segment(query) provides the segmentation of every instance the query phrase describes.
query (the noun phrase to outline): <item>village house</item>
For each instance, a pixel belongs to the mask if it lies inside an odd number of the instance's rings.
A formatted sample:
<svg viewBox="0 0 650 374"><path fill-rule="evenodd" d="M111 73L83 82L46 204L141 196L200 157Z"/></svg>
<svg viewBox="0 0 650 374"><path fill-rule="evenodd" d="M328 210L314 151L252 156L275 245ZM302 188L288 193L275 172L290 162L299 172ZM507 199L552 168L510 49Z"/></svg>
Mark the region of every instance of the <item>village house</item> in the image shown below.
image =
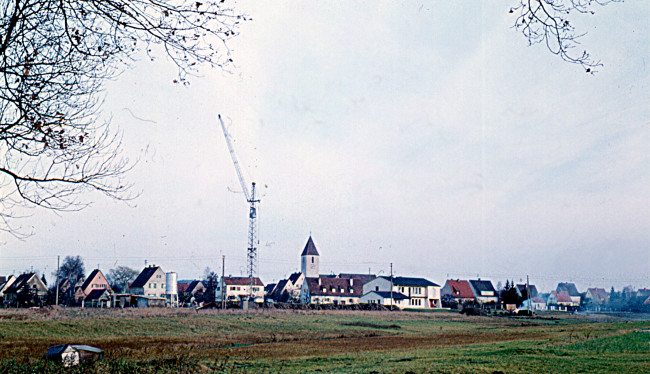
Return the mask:
<svg viewBox="0 0 650 374"><path fill-rule="evenodd" d="M300 302L300 292L305 279L305 273L293 273L289 278L281 280L277 283L267 297L277 302Z"/></svg>
<svg viewBox="0 0 650 374"><path fill-rule="evenodd" d="M316 278L306 278L302 285L300 296L301 303L318 304L328 304L343 305L358 304L363 293L363 286L360 280L351 277L347 278L343 278L333 275L320 275Z"/></svg>
<svg viewBox="0 0 650 374"><path fill-rule="evenodd" d="M491 281L478 279L479 280L470 280L469 283L473 293L477 302L481 304L497 304L499 300L498 294L492 284Z"/></svg>
<svg viewBox="0 0 650 374"><path fill-rule="evenodd" d="M220 279L216 289L215 295L216 301L222 301L222 293L225 293L225 300L230 301L236 301L247 300L252 294L252 299L256 302L263 302L264 298L264 286L261 280L258 277L252 278L252 286L250 277L234 277L230 276L228 277L223 277Z"/></svg>
<svg viewBox="0 0 650 374"><path fill-rule="evenodd" d="M188 283L184 283L178 282L178 287L179 299L185 302L195 302L199 298L204 295L207 289L203 281L197 280L193 280Z"/></svg>
<svg viewBox="0 0 650 374"><path fill-rule="evenodd" d="M566 290L562 290L560 291L551 291L547 301L548 310L565 311L573 311L580 305L574 301Z"/></svg>
<svg viewBox="0 0 650 374"><path fill-rule="evenodd" d="M165 297L166 292L165 288L166 284L166 275L160 266L150 265L152 266L145 267L135 280L130 284L130 292L134 295L139 295L153 297Z"/></svg>
<svg viewBox="0 0 650 374"><path fill-rule="evenodd" d="M112 294L112 290L108 282L100 269L94 269L85 280L82 285L76 288L74 296L75 298L76 304L83 304L87 296L88 296L94 291L102 291L101 293L95 292L90 300L94 300L97 301L104 293L104 289L106 292L106 297L110 300Z"/></svg>
<svg viewBox="0 0 650 374"><path fill-rule="evenodd" d="M573 304L579 306L581 303L582 296L581 295L574 283L566 282L562 282L557 285L556 291L566 291L571 299Z"/></svg>
<svg viewBox="0 0 650 374"><path fill-rule="evenodd" d="M4 292L5 298L4 303L8 305L23 306L39 305L43 303L47 295L48 291L47 287L37 275L38 274L32 272L19 275L15 280Z"/></svg>
<svg viewBox="0 0 650 374"><path fill-rule="evenodd" d="M363 285L363 294L365 295L371 292L384 291L390 292L391 291L396 292L407 297L407 301L402 301L407 304L407 308L427 309L432 308L441 308L440 291L440 286L424 278L406 277L398 277L380 276L368 282Z"/></svg>
<svg viewBox="0 0 650 374"><path fill-rule="evenodd" d="M4 300L5 292L11 285L15 282L16 278L13 274L8 276L0 276L0 301Z"/></svg>
<svg viewBox="0 0 650 374"><path fill-rule="evenodd" d="M600 311L605 305L609 303L609 296L607 292L604 288L588 288L585 294L584 298L584 302L585 308L591 311Z"/></svg>
<svg viewBox="0 0 650 374"><path fill-rule="evenodd" d="M392 307L397 307L401 309L409 308L409 297L399 292L381 291L374 291L374 290L364 294L360 299L360 304L375 304L387 306Z"/></svg>
<svg viewBox="0 0 650 374"><path fill-rule="evenodd" d="M476 300L474 293L469 283L469 281L456 279L457 280L447 280L441 290L441 298L445 299L449 299L453 298L456 304L461 305L468 303L474 303Z"/></svg>

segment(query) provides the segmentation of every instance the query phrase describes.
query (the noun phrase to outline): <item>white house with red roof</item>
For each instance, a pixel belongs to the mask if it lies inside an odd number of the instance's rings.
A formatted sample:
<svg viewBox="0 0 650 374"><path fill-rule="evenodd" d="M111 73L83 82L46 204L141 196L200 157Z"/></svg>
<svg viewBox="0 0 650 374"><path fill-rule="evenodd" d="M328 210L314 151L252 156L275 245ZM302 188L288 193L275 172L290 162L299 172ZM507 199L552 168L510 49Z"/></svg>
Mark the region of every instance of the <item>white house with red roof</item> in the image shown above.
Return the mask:
<svg viewBox="0 0 650 374"><path fill-rule="evenodd" d="M440 292L441 292L441 297L450 297L454 299L458 304L462 304L468 302L475 302L476 298L473 291L471 286L468 280L459 280L461 279L451 280L451 279L446 281Z"/></svg>
<svg viewBox="0 0 650 374"><path fill-rule="evenodd" d="M262 302L264 299L264 285L260 279L256 277L252 278L246 277L234 277L231 276L227 277L222 277L219 282L216 289L215 296L217 301L221 301L223 293L226 301L238 301L247 299L252 295L253 300Z"/></svg>

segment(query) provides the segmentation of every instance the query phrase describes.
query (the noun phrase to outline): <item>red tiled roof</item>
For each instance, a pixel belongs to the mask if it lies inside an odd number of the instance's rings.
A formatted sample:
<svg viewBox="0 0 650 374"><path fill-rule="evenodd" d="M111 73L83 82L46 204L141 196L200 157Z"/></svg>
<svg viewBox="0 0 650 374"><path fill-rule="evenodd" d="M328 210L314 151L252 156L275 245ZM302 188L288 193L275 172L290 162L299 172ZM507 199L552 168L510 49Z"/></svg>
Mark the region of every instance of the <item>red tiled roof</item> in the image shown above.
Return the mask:
<svg viewBox="0 0 650 374"><path fill-rule="evenodd" d="M599 304L606 303L609 299L609 297L605 289L601 288L589 288L588 291L591 295L594 303Z"/></svg>
<svg viewBox="0 0 650 374"><path fill-rule="evenodd" d="M555 296L558 303L561 302L566 302L571 303L572 301L571 297L567 291L552 291L552 292Z"/></svg>
<svg viewBox="0 0 650 374"><path fill-rule="evenodd" d="M453 293L453 298L467 298L471 299L475 298L474 294L468 281L466 280L447 280L447 283L450 287Z"/></svg>
<svg viewBox="0 0 650 374"><path fill-rule="evenodd" d="M250 285L250 278L248 277L224 277L224 281L226 285L238 285L243 286ZM264 287L264 285L260 279L256 277L257 278L253 278L253 285L260 286Z"/></svg>
<svg viewBox="0 0 650 374"><path fill-rule="evenodd" d="M179 294L180 293L182 293L186 292L190 285L190 283L180 283L180 281L177 285Z"/></svg>

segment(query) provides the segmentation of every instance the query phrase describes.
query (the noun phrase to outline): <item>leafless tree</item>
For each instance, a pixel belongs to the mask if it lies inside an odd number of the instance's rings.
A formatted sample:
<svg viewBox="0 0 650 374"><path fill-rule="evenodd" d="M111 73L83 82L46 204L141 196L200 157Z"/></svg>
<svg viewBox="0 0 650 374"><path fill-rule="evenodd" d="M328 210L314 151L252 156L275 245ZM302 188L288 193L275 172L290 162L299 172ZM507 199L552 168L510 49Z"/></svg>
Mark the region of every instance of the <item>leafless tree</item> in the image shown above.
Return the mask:
<svg viewBox="0 0 650 374"><path fill-rule="evenodd" d="M601 6L613 2L618 2L623 0L518 0L518 5L510 9L510 13L516 15L515 27L526 37L530 45L544 43L550 52L561 57L565 61L581 65L589 73L593 73L597 67L602 66L599 60L594 60L586 50L575 52L575 48L579 45L578 39L586 33L578 33L569 18L578 14L594 14L594 6Z"/></svg>
<svg viewBox="0 0 650 374"><path fill-rule="evenodd" d="M0 229L20 236L22 231L11 225L24 207L42 207L58 211L79 210L88 204L80 199L81 191L94 190L117 199L133 198L131 187L124 179L124 175L134 164L121 153L119 133L109 130L108 123L100 121L99 111L102 100L103 83L119 74L140 56L155 57L156 51L169 57L179 68L175 83L186 83L188 74L193 74L201 64L226 69L232 63L226 41L237 34L238 24L247 18L224 6L224 1L148 0L0 0L0 155Z"/></svg>

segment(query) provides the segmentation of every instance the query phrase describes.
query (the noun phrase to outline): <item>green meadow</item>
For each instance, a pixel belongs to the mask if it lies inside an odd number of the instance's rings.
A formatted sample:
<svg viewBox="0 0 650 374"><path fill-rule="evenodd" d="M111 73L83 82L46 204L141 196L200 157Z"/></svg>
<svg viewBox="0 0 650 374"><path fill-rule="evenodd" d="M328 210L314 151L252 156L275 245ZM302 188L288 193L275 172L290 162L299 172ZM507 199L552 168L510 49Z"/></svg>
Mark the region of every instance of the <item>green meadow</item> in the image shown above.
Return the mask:
<svg viewBox="0 0 650 374"><path fill-rule="evenodd" d="M113 310L69 309L21 310L2 309L0 313L0 373L53 373L63 370L58 364L45 362L40 358L50 345L68 343L87 344L102 348L106 354L103 361L66 369L69 373L276 373L619 373L650 373L650 322L618 316L585 316L545 314L530 318L464 316L453 312L308 311L258 310L246 314L240 311L199 311L179 309Z"/></svg>

